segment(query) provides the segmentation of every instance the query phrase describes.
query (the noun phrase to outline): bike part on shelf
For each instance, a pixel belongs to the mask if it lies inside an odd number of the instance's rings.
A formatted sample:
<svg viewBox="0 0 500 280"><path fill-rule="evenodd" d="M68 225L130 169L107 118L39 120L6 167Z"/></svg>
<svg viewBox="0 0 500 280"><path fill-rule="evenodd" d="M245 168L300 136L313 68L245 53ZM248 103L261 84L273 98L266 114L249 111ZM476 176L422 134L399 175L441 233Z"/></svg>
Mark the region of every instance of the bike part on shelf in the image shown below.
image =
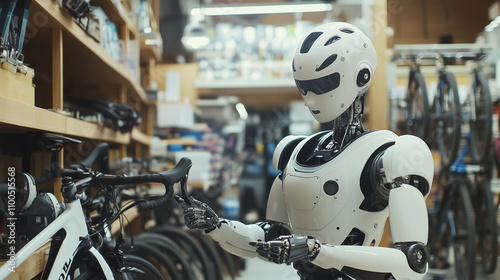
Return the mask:
<svg viewBox="0 0 500 280"><path fill-rule="evenodd" d="M404 123L408 133L419 137L427 142L428 140L430 128L430 122L428 96L425 80L419 69L411 69L407 92L407 115Z"/></svg>
<svg viewBox="0 0 500 280"><path fill-rule="evenodd" d="M442 168L448 168L455 160L458 154L460 144L461 130L461 112L457 84L453 73L446 71L442 71L440 74L437 97L433 105L434 113L436 118L436 126L434 131L434 135L441 157Z"/></svg>
<svg viewBox="0 0 500 280"><path fill-rule="evenodd" d="M482 71L477 70L474 74L473 93L469 94L470 109L471 115L469 119L470 135L470 148L472 159L475 163L485 163L490 155L492 134L492 113L493 107L487 78Z"/></svg>
<svg viewBox="0 0 500 280"><path fill-rule="evenodd" d="M78 19L79 19L87 15L91 10L90 0L63 0L62 2L63 6L67 9L72 16Z"/></svg>
<svg viewBox="0 0 500 280"><path fill-rule="evenodd" d="M14 65L17 66L23 63L24 58L22 54L22 50L24 42L25 33L28 20L28 16L31 3L31 0L4 0L0 5L0 61L5 60Z"/></svg>
<svg viewBox="0 0 500 280"><path fill-rule="evenodd" d="M94 110L103 114L105 118L111 120L118 129L123 133L132 131L132 129L140 124L142 120L139 112L133 107L129 105L98 100L83 99L79 98L69 97L67 99L76 105L85 108Z"/></svg>

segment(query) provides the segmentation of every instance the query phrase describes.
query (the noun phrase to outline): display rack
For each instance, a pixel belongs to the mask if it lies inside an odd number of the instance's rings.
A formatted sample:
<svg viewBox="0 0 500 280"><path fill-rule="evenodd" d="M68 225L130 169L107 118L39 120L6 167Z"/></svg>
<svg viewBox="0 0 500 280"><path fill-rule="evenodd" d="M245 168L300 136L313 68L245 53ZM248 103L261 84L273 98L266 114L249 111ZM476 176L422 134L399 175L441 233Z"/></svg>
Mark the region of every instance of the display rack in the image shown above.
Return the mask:
<svg viewBox="0 0 500 280"><path fill-rule="evenodd" d="M398 45L394 45L393 50L392 61L406 60L411 59L435 59L440 56L445 57L452 57L463 60L476 58L479 55L484 55L488 53L492 50L492 46L488 44L474 44L418 44Z"/></svg>

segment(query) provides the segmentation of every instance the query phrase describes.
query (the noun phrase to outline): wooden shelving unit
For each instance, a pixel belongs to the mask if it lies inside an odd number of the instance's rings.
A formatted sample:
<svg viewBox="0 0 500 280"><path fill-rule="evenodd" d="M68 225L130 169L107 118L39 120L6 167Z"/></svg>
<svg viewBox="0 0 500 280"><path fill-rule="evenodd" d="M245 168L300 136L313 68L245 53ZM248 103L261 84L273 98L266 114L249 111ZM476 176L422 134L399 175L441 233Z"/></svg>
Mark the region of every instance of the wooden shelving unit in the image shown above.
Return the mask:
<svg viewBox="0 0 500 280"><path fill-rule="evenodd" d="M125 156L143 157L149 155L152 141L155 105L147 99L146 91L141 83L139 63L144 59L149 63L155 65L161 58L161 49L150 48L140 37L137 21L126 7L115 6L112 0L91 0L91 5L101 7L108 17L116 26L119 39L123 42L122 56L138 57L134 63L125 63L118 61L105 51L102 45L85 31L56 0L32 0L23 50L25 65L34 70L35 75L28 76L6 67L0 67L0 134L5 138L10 133L21 133L38 131L69 136L94 145L103 141L110 143L110 161ZM101 123L94 123L75 119L62 111L68 96L77 96L127 104L133 106L141 113L142 123L130 133L123 133L108 127ZM40 273L44 266L50 242L43 247L12 274L9 279L31 279ZM0 166L19 165L20 159L0 155ZM130 221L139 215L133 210L126 213ZM67 158L64 152L60 158L60 165L71 164L63 161ZM149 0L150 7L158 7L158 0ZM58 196L60 186L54 182L53 191ZM42 162L44 161L33 157L32 161ZM158 27L153 12L154 25ZM44 157L35 153L34 157ZM36 177L37 171L32 171Z"/></svg>

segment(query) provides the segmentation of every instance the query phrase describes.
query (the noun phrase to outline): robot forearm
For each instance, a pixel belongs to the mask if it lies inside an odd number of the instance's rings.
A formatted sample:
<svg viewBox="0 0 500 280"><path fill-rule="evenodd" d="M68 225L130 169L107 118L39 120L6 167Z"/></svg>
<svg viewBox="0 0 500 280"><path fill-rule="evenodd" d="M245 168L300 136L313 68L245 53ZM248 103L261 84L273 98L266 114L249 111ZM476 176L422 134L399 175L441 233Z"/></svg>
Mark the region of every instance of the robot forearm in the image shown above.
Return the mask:
<svg viewBox="0 0 500 280"><path fill-rule="evenodd" d="M240 222L221 219L217 228L206 234L211 236L225 251L244 258L251 258L257 256L256 248L250 245L250 242L263 241L265 240L265 231L259 226L254 224L250 225L247 225Z"/></svg>
<svg viewBox="0 0 500 280"><path fill-rule="evenodd" d="M334 268L349 275L356 277L356 279L388 279L387 276L391 275L398 280L412 280L423 279L428 266L425 264L423 272L417 272L410 267L410 261L406 253L402 250L392 248L359 246L335 246L323 245L315 259L310 262L325 269Z"/></svg>

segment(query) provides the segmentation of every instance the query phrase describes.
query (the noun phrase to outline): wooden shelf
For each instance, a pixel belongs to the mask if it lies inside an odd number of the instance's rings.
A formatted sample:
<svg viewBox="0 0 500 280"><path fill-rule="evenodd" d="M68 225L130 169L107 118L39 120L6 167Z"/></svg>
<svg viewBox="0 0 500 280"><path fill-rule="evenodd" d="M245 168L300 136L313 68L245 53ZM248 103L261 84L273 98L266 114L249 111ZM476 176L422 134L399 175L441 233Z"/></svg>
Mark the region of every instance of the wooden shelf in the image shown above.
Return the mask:
<svg viewBox="0 0 500 280"><path fill-rule="evenodd" d="M84 138L88 138L122 144L128 144L130 141L130 133L124 134L106 127L100 124L91 123L83 121L41 108L22 103L6 97L0 96L0 120L2 131L8 132L10 131L15 132L21 130L39 130Z"/></svg>
<svg viewBox="0 0 500 280"><path fill-rule="evenodd" d="M33 279L42 271L45 266L48 256L47 252L50 248L50 240L34 253L30 256L29 260L23 262L20 266L16 268L14 273L9 274L9 276L5 278L5 280L24 279ZM0 267L5 263L5 260L0 260Z"/></svg>
<svg viewBox="0 0 500 280"><path fill-rule="evenodd" d="M66 67L65 79L71 78L75 84L90 85L101 85L122 83L129 87L131 87L139 99L144 102L148 101L145 91L127 68L118 61L113 58L104 50L102 46L86 33L72 18L69 14L59 7L56 1L48 0L34 0L30 13L31 18L40 13L46 15L47 24L43 27L61 28L65 32L64 43L64 64L72 67ZM44 32L40 28L39 32Z"/></svg>
<svg viewBox="0 0 500 280"><path fill-rule="evenodd" d="M152 138L152 137L144 133L137 129L134 129L131 133L131 139L142 144L149 146L151 146Z"/></svg>
<svg viewBox="0 0 500 280"><path fill-rule="evenodd" d="M193 139L187 138L174 138L165 140L163 141L166 141L167 145L175 145L194 146L205 146L206 144L205 142L201 141L197 141Z"/></svg>

